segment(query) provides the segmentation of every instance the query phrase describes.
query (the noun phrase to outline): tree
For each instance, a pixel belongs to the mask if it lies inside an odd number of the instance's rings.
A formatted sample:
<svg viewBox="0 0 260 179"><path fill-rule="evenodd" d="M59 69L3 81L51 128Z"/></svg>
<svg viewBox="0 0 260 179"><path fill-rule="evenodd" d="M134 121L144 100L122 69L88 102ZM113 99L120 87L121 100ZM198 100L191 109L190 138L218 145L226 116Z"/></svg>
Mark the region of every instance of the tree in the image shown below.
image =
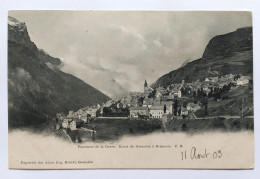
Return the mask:
<svg viewBox="0 0 260 179"><path fill-rule="evenodd" d="M206 98L205 105L205 115L208 116L208 100Z"/></svg>
<svg viewBox="0 0 260 179"><path fill-rule="evenodd" d="M125 115L128 116L130 115L130 110L127 106L124 110Z"/></svg>
<svg viewBox="0 0 260 179"><path fill-rule="evenodd" d="M197 95L200 96L201 94L201 93L200 89L197 89Z"/></svg>
<svg viewBox="0 0 260 179"><path fill-rule="evenodd" d="M173 105L174 109L174 116L177 116L178 108L178 101L177 98L174 102L174 107Z"/></svg>
<svg viewBox="0 0 260 179"><path fill-rule="evenodd" d="M208 97L212 97L213 95L212 89L208 94Z"/></svg>
<svg viewBox="0 0 260 179"><path fill-rule="evenodd" d="M101 111L99 108L96 112L96 117L98 117L102 116Z"/></svg>
<svg viewBox="0 0 260 179"><path fill-rule="evenodd" d="M138 100L138 105L141 106L142 106L144 98L145 97L140 97Z"/></svg>
<svg viewBox="0 0 260 179"><path fill-rule="evenodd" d="M207 95L204 91L202 87L201 90L201 96L203 97L207 97Z"/></svg>
<svg viewBox="0 0 260 179"><path fill-rule="evenodd" d="M221 92L220 91L215 93L214 92L213 96L216 102L218 99L221 99Z"/></svg>
<svg viewBox="0 0 260 179"><path fill-rule="evenodd" d="M214 90L215 94L217 92L219 92L219 87L215 87Z"/></svg>
<svg viewBox="0 0 260 179"><path fill-rule="evenodd" d="M241 112L241 118L244 118L244 109L246 98L245 96L244 98L242 98L240 99L240 103L239 108Z"/></svg>
<svg viewBox="0 0 260 179"><path fill-rule="evenodd" d="M186 96L186 91L183 86L181 89L181 92L182 96Z"/></svg>
<svg viewBox="0 0 260 179"><path fill-rule="evenodd" d="M178 114L179 117L181 114L181 107L179 107Z"/></svg>
<svg viewBox="0 0 260 179"><path fill-rule="evenodd" d="M110 111L108 107L104 107L103 110L103 115L105 116L109 116L110 115Z"/></svg>
<svg viewBox="0 0 260 179"><path fill-rule="evenodd" d="M226 84L224 85L222 90L224 91L222 92L227 92L228 90L228 86Z"/></svg>

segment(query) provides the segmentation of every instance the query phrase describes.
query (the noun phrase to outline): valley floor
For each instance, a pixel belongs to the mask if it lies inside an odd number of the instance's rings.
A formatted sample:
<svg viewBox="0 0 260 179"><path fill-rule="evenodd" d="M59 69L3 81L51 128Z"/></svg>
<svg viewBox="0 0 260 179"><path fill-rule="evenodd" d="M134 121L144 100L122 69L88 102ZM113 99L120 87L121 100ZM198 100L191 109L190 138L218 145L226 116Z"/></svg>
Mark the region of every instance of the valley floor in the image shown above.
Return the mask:
<svg viewBox="0 0 260 179"><path fill-rule="evenodd" d="M152 133L159 132L159 133L166 132L178 132L190 134L204 133L207 132L219 131L223 133L230 132L236 132L249 130L250 131L254 131L254 119L250 117L241 119L236 117L229 116L227 117L213 117L197 119L183 120L172 120L165 124L161 124L159 120L154 119L149 121L139 120L132 120L128 119L124 120L116 119L98 119L94 121L90 124L86 124L82 127L76 130L68 132L68 136L69 136L72 142L83 143L93 141L97 142L118 140L123 137L128 136L137 136L148 135Z"/></svg>

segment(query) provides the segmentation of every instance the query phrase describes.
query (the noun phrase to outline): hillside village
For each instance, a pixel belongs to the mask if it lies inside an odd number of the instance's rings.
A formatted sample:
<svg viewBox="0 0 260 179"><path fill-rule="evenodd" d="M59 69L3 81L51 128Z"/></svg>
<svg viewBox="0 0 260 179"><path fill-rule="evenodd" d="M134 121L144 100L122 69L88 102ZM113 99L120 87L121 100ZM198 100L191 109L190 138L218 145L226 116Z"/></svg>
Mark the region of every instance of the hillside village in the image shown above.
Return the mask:
<svg viewBox="0 0 260 179"><path fill-rule="evenodd" d="M56 130L63 129L74 131L86 124L91 124L92 121L100 119L108 119L112 118L138 120L148 121L154 119L159 119L164 126L172 120L180 120L199 119L196 115L196 111L202 111L205 117L210 116L208 109L208 100L210 99L214 101L220 101L228 99L229 97L225 95L225 92L231 91L242 86L252 88L252 80L251 76L244 76L241 74L229 74L222 76L208 77L203 80L198 80L191 83L187 83L183 80L181 83L168 85L164 87L160 86L154 89L150 87L146 80L144 83L144 89L143 93L139 92L130 92L128 95L116 100L110 100L103 104L98 104L94 106L89 106L82 108L77 111L68 111L68 114L60 113L56 114L56 123L55 128Z"/></svg>

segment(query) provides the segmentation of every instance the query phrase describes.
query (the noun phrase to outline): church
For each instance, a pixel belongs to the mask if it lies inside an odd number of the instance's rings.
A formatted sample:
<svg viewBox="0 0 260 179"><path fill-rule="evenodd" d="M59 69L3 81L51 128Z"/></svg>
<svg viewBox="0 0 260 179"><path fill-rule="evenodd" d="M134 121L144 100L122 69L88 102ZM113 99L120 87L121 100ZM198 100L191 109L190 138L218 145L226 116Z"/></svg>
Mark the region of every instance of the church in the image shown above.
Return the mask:
<svg viewBox="0 0 260 179"><path fill-rule="evenodd" d="M149 88L146 80L145 79L144 88L144 94L143 92L144 98L148 98L148 95L149 97L151 90L150 92L150 88Z"/></svg>

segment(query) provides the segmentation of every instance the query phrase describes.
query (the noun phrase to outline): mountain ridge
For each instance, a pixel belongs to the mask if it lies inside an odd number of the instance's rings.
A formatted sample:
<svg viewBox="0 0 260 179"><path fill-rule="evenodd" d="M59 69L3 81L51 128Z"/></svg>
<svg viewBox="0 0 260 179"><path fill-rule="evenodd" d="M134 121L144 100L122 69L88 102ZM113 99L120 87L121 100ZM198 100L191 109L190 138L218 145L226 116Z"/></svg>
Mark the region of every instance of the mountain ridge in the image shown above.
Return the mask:
<svg viewBox="0 0 260 179"><path fill-rule="evenodd" d="M68 112L68 110L75 110L90 105L107 102L110 98L98 90L74 76L61 71L58 67L61 63L60 59L52 57L42 50L39 50L35 44L30 39L25 23L18 20L12 17L8 17L8 99L9 127L35 126L46 121L49 117L53 117L58 112Z"/></svg>
<svg viewBox="0 0 260 179"><path fill-rule="evenodd" d="M237 74L239 73L253 76L253 48L252 27L246 27L244 28L240 28L233 32L221 35L216 36L211 39L206 47L202 57L196 60L189 62L181 67L166 74L157 79L157 81L153 83L152 88L163 86L165 87L173 83L180 83L183 79L187 82L192 82L198 80L203 80L207 77L225 75L231 73Z"/></svg>

